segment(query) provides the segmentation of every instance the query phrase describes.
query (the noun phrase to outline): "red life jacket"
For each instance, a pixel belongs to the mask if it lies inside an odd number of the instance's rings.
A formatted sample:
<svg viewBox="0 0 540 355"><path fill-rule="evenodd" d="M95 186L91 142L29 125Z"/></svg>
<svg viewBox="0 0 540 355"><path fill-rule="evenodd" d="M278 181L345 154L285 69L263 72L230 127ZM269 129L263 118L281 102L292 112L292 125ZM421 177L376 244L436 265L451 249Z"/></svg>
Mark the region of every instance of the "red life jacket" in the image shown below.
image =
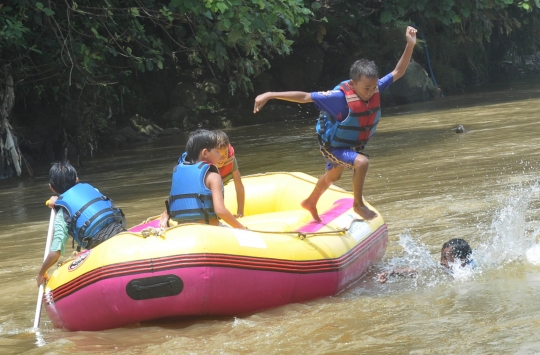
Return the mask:
<svg viewBox="0 0 540 355"><path fill-rule="evenodd" d="M369 99L368 103L361 100L350 85L348 81L340 85L339 88L344 94L349 108L349 115L341 122L323 112L321 114L317 127L317 131L322 140L332 147L340 148L341 147L356 147L362 149L372 135L374 128L377 126L380 115L380 96L378 91Z"/></svg>
<svg viewBox="0 0 540 355"><path fill-rule="evenodd" d="M224 164L220 169L219 167L219 172L222 178L223 182L224 183L225 183L231 179L232 179L232 174L234 163L234 151L233 146L229 144L228 154L228 158Z"/></svg>

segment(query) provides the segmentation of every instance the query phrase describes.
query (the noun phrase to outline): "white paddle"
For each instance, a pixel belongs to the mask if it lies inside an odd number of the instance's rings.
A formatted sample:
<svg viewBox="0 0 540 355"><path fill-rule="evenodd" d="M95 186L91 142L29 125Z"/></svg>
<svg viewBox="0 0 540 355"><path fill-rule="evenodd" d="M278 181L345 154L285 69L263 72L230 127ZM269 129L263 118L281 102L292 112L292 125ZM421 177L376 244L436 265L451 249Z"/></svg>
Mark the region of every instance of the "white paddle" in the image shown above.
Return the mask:
<svg viewBox="0 0 540 355"><path fill-rule="evenodd" d="M45 261L47 257L52 241L53 232L54 228L54 221L56 213L54 208L52 208L50 218L47 237L43 260ZM39 288L34 323L33 328L39 328L40 319L41 315L42 301L44 290L44 284L40 284Z"/></svg>

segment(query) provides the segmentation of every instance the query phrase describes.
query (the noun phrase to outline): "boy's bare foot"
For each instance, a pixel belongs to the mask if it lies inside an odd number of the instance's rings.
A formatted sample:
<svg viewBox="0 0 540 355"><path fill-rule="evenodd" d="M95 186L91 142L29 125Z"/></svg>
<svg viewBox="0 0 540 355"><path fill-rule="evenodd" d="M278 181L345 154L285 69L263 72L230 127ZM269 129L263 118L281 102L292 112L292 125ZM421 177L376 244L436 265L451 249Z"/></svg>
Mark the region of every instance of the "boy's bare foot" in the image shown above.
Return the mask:
<svg viewBox="0 0 540 355"><path fill-rule="evenodd" d="M305 200L301 202L301 205L302 207L310 212L314 220L318 221L316 222L321 222L321 220L319 216L316 207L316 203L315 205L311 203L307 200Z"/></svg>
<svg viewBox="0 0 540 355"><path fill-rule="evenodd" d="M378 216L374 211L370 210L367 206L363 205L364 206L354 206L354 211L366 220L370 220L373 219Z"/></svg>

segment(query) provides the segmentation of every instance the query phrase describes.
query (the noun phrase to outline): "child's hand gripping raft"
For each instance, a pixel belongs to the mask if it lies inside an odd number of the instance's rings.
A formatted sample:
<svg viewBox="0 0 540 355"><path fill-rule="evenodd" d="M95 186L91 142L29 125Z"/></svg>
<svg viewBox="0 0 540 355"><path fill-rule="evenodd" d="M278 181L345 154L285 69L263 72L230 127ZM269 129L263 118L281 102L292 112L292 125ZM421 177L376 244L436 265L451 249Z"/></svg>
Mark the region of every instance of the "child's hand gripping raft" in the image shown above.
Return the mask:
<svg viewBox="0 0 540 355"><path fill-rule="evenodd" d="M300 103L314 102L317 109L322 110L316 128L321 152L326 161L326 172L321 176L309 197L300 204L308 210L316 221L321 221L316 206L320 197L331 184L339 180L345 166L353 171L354 211L367 220L374 219L378 215L365 205L363 199L363 187L369 164L368 156L361 152L376 130L380 117L380 98L379 93L387 88L395 81L403 76L409 63L416 40L416 29L408 26L405 33L407 44L405 50L393 71L382 78L378 79L378 69L374 62L362 59L355 62L350 69L350 79L343 82L330 91L308 93L299 91L277 92L267 92L256 97L254 107L254 113L259 112L269 99L277 99Z"/></svg>

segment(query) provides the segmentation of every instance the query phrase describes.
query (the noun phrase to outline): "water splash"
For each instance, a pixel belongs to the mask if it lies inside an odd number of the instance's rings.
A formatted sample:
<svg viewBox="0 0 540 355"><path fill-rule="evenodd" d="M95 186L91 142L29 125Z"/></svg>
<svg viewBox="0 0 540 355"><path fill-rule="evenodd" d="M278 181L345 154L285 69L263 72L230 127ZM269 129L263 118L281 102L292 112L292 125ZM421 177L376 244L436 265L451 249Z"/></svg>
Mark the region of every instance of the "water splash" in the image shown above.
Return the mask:
<svg viewBox="0 0 540 355"><path fill-rule="evenodd" d="M406 229L403 233L399 234L399 239L398 244L404 249L404 255L401 257L395 257L389 260L387 264L383 269L382 272L390 272L404 268L411 268L417 271L417 273L412 286L415 287L421 284L428 284L430 285L439 283L445 275L439 271L443 269L431 255L427 246L414 240L411 234L410 230ZM390 283L397 281L398 277L391 277L387 280Z"/></svg>
<svg viewBox="0 0 540 355"><path fill-rule="evenodd" d="M531 212L530 207L537 198L537 193L540 189L537 182L524 186L520 185L511 189L508 197L503 200L502 207L495 211L491 224L488 230L480 233L480 243L475 249L474 256L477 263L482 269L500 268L507 264L527 260L531 263L536 265L540 264L540 245L536 244L536 236L539 230L537 224L539 219L533 217L527 218Z"/></svg>
<svg viewBox="0 0 540 355"><path fill-rule="evenodd" d="M446 271L455 279L453 280L461 281L465 281L474 278L477 274L481 272L481 269L476 269L476 264L468 264L463 266L461 260L455 260L454 262L449 264L450 269L443 269ZM474 252L473 255L474 258Z"/></svg>
<svg viewBox="0 0 540 355"><path fill-rule="evenodd" d="M540 235L540 218L536 218L538 210L530 207L538 201L539 184L535 182L511 188L508 197L504 198L499 209L495 210L489 226L479 226L477 236L473 236L469 241L473 248L472 258L475 262L475 269L470 265L463 267L458 259L449 269L441 267L438 261L438 255L432 256L425 245L415 241L408 229L399 235L399 244L403 248L404 254L400 257L393 257L381 271L386 272L405 267L415 268L419 274L415 281L415 286L424 283L430 285L436 284L446 279L441 277L441 270L445 271L456 280L466 280L481 274L484 270L500 268L510 263L526 261L534 265L540 265L540 243L536 243L537 236ZM390 283L398 278L389 278Z"/></svg>
<svg viewBox="0 0 540 355"><path fill-rule="evenodd" d="M529 262L534 265L540 265L540 244L536 244L526 250L526 257Z"/></svg>

